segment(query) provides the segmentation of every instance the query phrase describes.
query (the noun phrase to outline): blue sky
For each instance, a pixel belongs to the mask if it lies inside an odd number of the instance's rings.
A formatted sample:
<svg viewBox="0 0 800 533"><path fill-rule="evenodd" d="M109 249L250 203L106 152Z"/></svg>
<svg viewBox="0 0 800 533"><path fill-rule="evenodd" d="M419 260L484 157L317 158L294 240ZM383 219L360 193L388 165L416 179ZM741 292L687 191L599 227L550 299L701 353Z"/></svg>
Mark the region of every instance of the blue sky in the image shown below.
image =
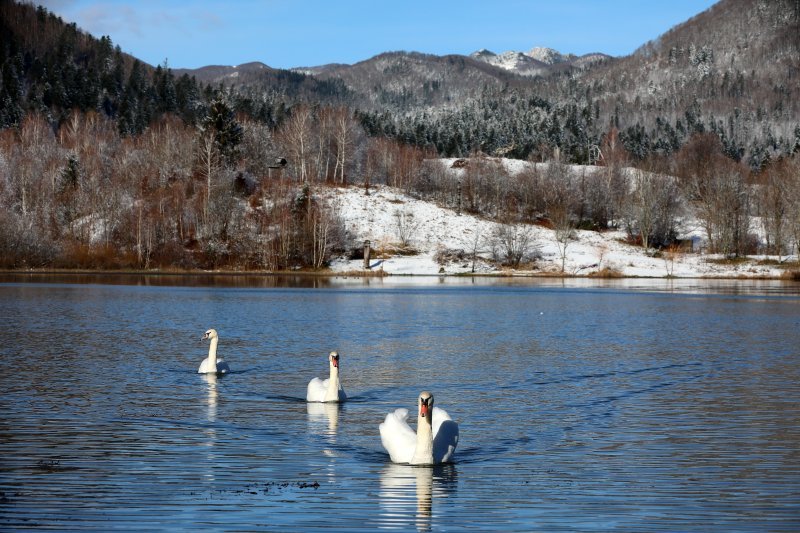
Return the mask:
<svg viewBox="0 0 800 533"><path fill-rule="evenodd" d="M234 65L257 60L276 68L315 66L330 63L355 63L386 51L415 51L440 55L453 53L466 55L484 47L497 53L509 50L526 51L536 46L550 47L564 53L602 52L617 56L632 53L637 47L715 4L710 0L490 0L486 1L468 0L405 0L393 2L376 0L185 0L38 0L40 4L97 37L107 35L125 51L152 65L167 61L171 68L195 68L206 65Z"/></svg>

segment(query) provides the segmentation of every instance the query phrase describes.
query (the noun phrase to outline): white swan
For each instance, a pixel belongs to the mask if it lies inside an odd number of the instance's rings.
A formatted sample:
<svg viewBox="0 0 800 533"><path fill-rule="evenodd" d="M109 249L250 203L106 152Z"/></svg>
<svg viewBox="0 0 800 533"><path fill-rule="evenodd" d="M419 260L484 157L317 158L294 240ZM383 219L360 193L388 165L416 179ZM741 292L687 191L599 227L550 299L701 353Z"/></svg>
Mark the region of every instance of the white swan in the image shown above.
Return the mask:
<svg viewBox="0 0 800 533"><path fill-rule="evenodd" d="M217 331L213 329L210 329L203 334L202 340L210 339L209 353L207 358L203 360L198 370L198 374L209 374L207 373L223 374L229 372L230 370L228 363L222 360L217 358L216 351L217 353L218 337Z"/></svg>
<svg viewBox="0 0 800 533"><path fill-rule="evenodd" d="M407 421L409 413L407 409L398 409L387 414L385 421L379 426L382 444L389 454L392 461L396 463L407 463L417 465L428 465L449 462L452 458L459 439L458 426L443 409L433 407L434 399L430 392L422 392L418 399L418 421L416 434Z"/></svg>
<svg viewBox="0 0 800 533"><path fill-rule="evenodd" d="M313 378L308 384L307 391L307 402L334 402L346 400L346 395L339 379L339 365L340 357L337 351L332 351L329 355L330 378L323 380L317 377Z"/></svg>

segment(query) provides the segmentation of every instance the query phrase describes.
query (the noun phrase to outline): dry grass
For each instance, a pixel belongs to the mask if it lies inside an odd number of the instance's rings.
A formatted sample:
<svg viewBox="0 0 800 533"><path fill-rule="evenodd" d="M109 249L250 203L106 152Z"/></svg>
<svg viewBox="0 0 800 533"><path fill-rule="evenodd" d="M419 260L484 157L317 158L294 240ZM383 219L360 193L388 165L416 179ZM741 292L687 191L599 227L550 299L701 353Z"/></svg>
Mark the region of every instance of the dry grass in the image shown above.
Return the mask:
<svg viewBox="0 0 800 533"><path fill-rule="evenodd" d="M371 257L376 258L388 259L394 256L414 256L419 255L420 251L410 246L403 246L400 244L394 244L386 243L371 250Z"/></svg>
<svg viewBox="0 0 800 533"><path fill-rule="evenodd" d="M738 257L726 258L709 258L705 259L706 263L721 265L739 265L744 264L750 261L747 257L743 256Z"/></svg>
<svg viewBox="0 0 800 533"><path fill-rule="evenodd" d="M385 277L390 275L382 269L378 268L372 270L352 270L341 272L332 273L330 274L339 277Z"/></svg>
<svg viewBox="0 0 800 533"><path fill-rule="evenodd" d="M595 278L621 278L626 277L620 271L613 268L607 267L602 268L597 271L588 274L588 277Z"/></svg>
<svg viewBox="0 0 800 533"><path fill-rule="evenodd" d="M134 269L138 267L136 255L129 253L121 253L114 245L93 247L84 244L72 243L65 247L63 256L53 264L57 268L92 270L115 270Z"/></svg>
<svg viewBox="0 0 800 533"><path fill-rule="evenodd" d="M781 279L792 281L800 282L800 270L787 270L781 275Z"/></svg>

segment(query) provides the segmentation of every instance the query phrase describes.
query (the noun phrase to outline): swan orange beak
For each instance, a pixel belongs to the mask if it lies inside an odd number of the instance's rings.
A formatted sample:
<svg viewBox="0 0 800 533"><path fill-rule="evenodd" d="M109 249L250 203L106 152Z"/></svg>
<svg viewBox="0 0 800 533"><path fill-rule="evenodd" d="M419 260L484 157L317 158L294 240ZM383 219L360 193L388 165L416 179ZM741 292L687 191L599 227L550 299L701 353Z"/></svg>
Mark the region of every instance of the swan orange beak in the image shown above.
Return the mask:
<svg viewBox="0 0 800 533"><path fill-rule="evenodd" d="M429 413L429 409L428 405L424 404L420 404L420 416L424 418L425 417L427 417Z"/></svg>
<svg viewBox="0 0 800 533"><path fill-rule="evenodd" d="M202 336L201 340L205 340L209 338L209 335L206 333Z"/></svg>
<svg viewBox="0 0 800 533"><path fill-rule="evenodd" d="M339 361L338 357L335 357L331 359L332 365L337 368L339 367Z"/></svg>

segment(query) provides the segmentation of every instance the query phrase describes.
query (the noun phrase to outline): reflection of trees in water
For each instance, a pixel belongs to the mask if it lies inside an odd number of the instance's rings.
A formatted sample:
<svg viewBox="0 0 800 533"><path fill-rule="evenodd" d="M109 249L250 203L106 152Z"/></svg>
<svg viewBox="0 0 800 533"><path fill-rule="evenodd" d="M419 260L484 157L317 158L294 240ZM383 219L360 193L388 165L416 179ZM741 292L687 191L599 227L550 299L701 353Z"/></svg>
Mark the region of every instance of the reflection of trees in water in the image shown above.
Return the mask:
<svg viewBox="0 0 800 533"><path fill-rule="evenodd" d="M291 275L260 275L256 274L238 275L215 274L211 275L195 274L112 274L100 272L101 273L70 273L58 274L20 273L4 274L0 277L1 282L20 282L31 281L55 283L120 285L180 287L231 287L254 288L321 288L330 287L342 282L323 276ZM380 278L373 280L379 282Z"/></svg>
<svg viewBox="0 0 800 533"><path fill-rule="evenodd" d="M430 531L434 514L434 500L455 492L457 484L457 472L454 465L417 466L390 464L381 473L381 482L380 498L383 527L401 528L415 523L417 531Z"/></svg>

